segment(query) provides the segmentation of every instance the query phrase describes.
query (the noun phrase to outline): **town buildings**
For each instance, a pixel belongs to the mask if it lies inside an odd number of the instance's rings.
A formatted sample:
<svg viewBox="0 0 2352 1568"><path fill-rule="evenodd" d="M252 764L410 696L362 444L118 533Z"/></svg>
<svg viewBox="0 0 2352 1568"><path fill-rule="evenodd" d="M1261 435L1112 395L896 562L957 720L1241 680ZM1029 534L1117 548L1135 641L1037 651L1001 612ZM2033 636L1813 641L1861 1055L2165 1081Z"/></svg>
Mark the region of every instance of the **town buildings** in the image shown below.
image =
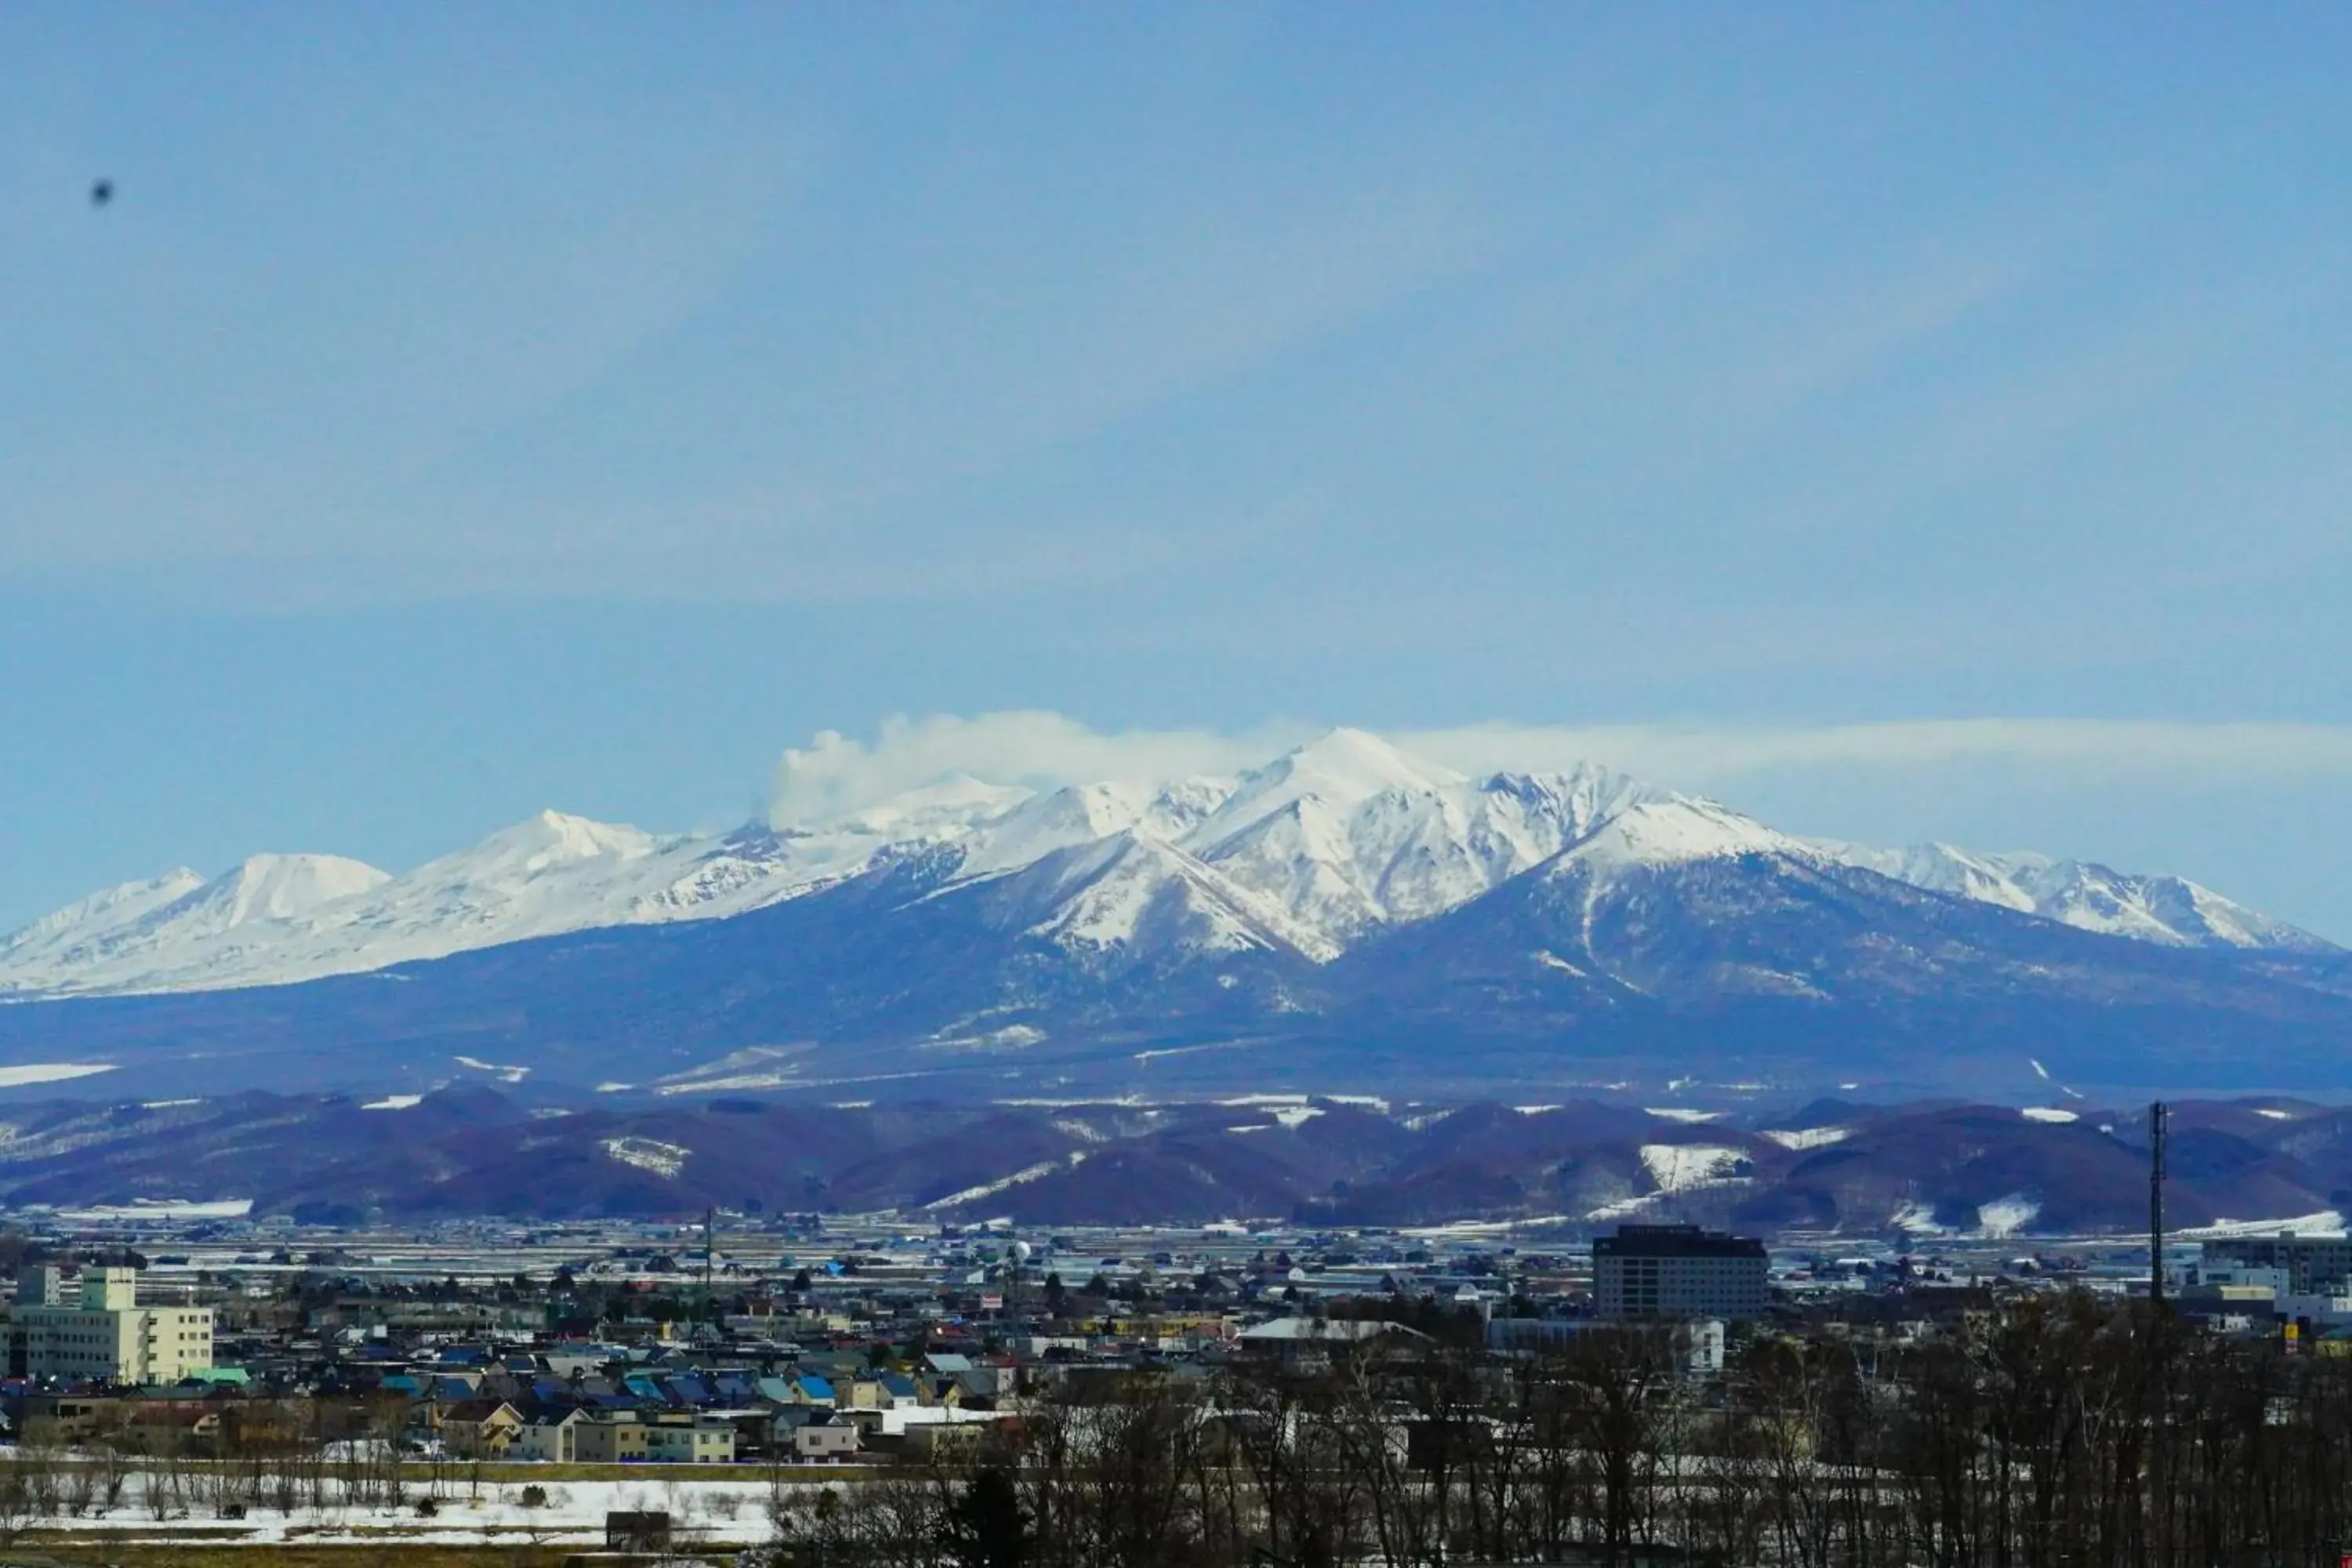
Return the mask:
<svg viewBox="0 0 2352 1568"><path fill-rule="evenodd" d="M2336 1297L2352 1293L2352 1238L2342 1235L2322 1236L2298 1235L2289 1229L2279 1234L2220 1237L2203 1243L2202 1257L2207 1274L2219 1274L2231 1269L2280 1270L2281 1295Z"/></svg>
<svg viewBox="0 0 2352 1568"><path fill-rule="evenodd" d="M22 1272L7 1323L11 1370L26 1376L137 1384L171 1384L213 1366L214 1315L209 1308L183 1306L142 1307L137 1303L138 1271L128 1268L85 1268L79 1281L68 1287L58 1268L37 1265Z"/></svg>
<svg viewBox="0 0 2352 1568"><path fill-rule="evenodd" d="M1682 1319L1751 1320L1762 1315L1768 1304L1769 1256L1761 1240L1707 1231L1689 1225L1623 1225L1613 1237L1596 1237L1592 1244L1594 1298L1598 1315L1604 1320Z"/></svg>

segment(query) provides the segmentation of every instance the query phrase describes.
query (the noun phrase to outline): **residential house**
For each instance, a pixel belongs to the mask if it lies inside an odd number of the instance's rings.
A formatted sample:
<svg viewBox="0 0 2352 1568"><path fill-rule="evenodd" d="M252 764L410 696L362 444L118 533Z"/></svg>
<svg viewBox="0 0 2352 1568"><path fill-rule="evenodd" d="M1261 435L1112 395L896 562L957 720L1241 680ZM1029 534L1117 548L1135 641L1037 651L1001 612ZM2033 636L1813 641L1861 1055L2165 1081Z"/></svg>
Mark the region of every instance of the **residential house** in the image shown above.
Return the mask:
<svg viewBox="0 0 2352 1568"><path fill-rule="evenodd" d="M581 1463L623 1463L646 1460L649 1455L648 1427L635 1412L605 1412L574 1427L574 1458Z"/></svg>
<svg viewBox="0 0 2352 1568"><path fill-rule="evenodd" d="M131 1407L121 1425L115 1429L114 1440L123 1451L139 1455L209 1457L217 1453L222 1417L219 1409L198 1402L143 1401Z"/></svg>
<svg viewBox="0 0 2352 1568"><path fill-rule="evenodd" d="M847 1460L858 1451L860 1433L856 1423L835 1416L822 1415L799 1426L792 1433L792 1454L796 1459L816 1462L839 1462Z"/></svg>
<svg viewBox="0 0 2352 1568"><path fill-rule="evenodd" d="M646 1458L654 1461L697 1463L731 1463L736 1457L736 1425L724 1418L679 1413L661 1415L646 1425Z"/></svg>
<svg viewBox="0 0 2352 1568"><path fill-rule="evenodd" d="M443 1446L449 1454L463 1458L493 1458L505 1455L526 1423L513 1406L500 1400L475 1399L443 1407L439 1411L438 1430Z"/></svg>
<svg viewBox="0 0 2352 1568"><path fill-rule="evenodd" d="M576 1408L520 1426L510 1442L508 1452L511 1458L554 1462L577 1462L580 1428L591 1423L591 1417L583 1411Z"/></svg>

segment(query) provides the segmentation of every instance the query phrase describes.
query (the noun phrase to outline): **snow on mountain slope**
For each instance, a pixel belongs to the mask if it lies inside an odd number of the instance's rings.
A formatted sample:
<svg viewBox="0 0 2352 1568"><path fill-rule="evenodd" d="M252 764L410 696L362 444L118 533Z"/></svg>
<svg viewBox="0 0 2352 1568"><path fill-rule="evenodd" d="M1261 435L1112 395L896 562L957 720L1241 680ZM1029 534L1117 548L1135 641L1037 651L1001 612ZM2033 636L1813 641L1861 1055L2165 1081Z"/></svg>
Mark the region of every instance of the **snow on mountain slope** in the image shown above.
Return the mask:
<svg viewBox="0 0 2352 1568"><path fill-rule="evenodd" d="M2042 911L2075 925L2147 940L2181 944L2316 951L2333 946L2309 933L2249 909L2184 879L2168 875L2133 876L2092 863L2066 860L2019 879L2038 899Z"/></svg>
<svg viewBox="0 0 2352 1568"><path fill-rule="evenodd" d="M968 879L1023 868L1055 851L1135 831L1161 841L1174 841L1197 826L1233 786L1227 781L1194 779L1158 787L1116 783L1099 783L1068 786L1032 797L973 826L962 835L965 849L959 874Z"/></svg>
<svg viewBox="0 0 2352 1568"><path fill-rule="evenodd" d="M30 965L64 957L68 963L98 949L109 934L131 925L205 884L205 878L189 868L181 867L154 879L127 882L100 890L43 917L0 942L0 965Z"/></svg>
<svg viewBox="0 0 2352 1568"><path fill-rule="evenodd" d="M1129 830L1052 853L1007 880L1030 933L1089 958L1119 950L1134 954L1175 951L1213 953L1288 947L1318 958L1337 955L1317 932L1293 925L1283 913L1177 848L1139 831Z"/></svg>
<svg viewBox="0 0 2352 1568"><path fill-rule="evenodd" d="M1983 855L1934 843L1893 851L1826 841L1814 846L1832 858L1922 887L2005 907L2087 930L2168 945L2325 952L2334 945L2179 877L2127 875L2094 863L2021 853Z"/></svg>
<svg viewBox="0 0 2352 1568"><path fill-rule="evenodd" d="M398 877L331 856L262 856L210 882L184 870L94 894L0 942L0 997L168 991L289 983L595 927L732 917L834 885L913 853L952 852L960 888L1003 881L1023 929L1092 963L1114 946L1221 952L1271 945L1328 962L1375 931L1449 911L1539 866L1607 883L1628 869L1751 853L1844 862L1925 888L2128 938L2173 944L2325 951L2328 944L2175 877L2130 877L2089 863L1972 854L1937 844L1894 851L1793 839L1717 803L1659 792L1602 768L1472 778L1408 755L1373 734L1341 728L1235 778L1100 781L1045 791L956 774L822 821L751 825L729 835L662 836L548 811Z"/></svg>
<svg viewBox="0 0 2352 1568"><path fill-rule="evenodd" d="M1807 843L1779 832L1717 803L1702 799L1670 797L1638 801L1610 816L1560 856L1557 866L1603 872L1751 854L1784 855L1811 859L1818 853Z"/></svg>
<svg viewBox="0 0 2352 1568"><path fill-rule="evenodd" d="M172 963L173 954L193 945L233 952L269 946L286 931L320 910L384 884L389 874L363 863L333 856L267 854L252 858L210 882L182 869L152 882L124 884L37 922L0 945L0 992L89 989L114 975L141 975Z"/></svg>
<svg viewBox="0 0 2352 1568"><path fill-rule="evenodd" d="M1240 780L1232 795L1182 840L1184 847L1239 885L1275 901L1298 924L1319 932L1334 950L1377 926L1440 913L1545 860L1611 815L1655 794L1609 771L1588 766L1562 775L1498 774L1478 781L1419 762L1363 731L1337 730Z"/></svg>
<svg viewBox="0 0 2352 1568"><path fill-rule="evenodd" d="M1818 841L1815 847L1834 859L1874 871L1921 888L1990 903L2029 913L2038 912L2035 898L2013 880L2015 858L1977 854L1940 843L1916 845L1898 849L1879 849L1840 842Z"/></svg>
<svg viewBox="0 0 2352 1568"><path fill-rule="evenodd" d="M1464 784L1464 775L1409 757L1380 738L1360 730L1339 728L1244 775L1228 796L1196 829L1193 837L1202 843L1217 843L1233 837L1254 824L1310 801L1330 815L1344 816L1369 803L1388 796L1428 796Z"/></svg>
<svg viewBox="0 0 2352 1568"><path fill-rule="evenodd" d="M257 922L296 920L342 899L363 893L389 880L389 874L362 862L334 856L268 854L252 858L156 914L181 930L204 934L230 931Z"/></svg>
<svg viewBox="0 0 2352 1568"><path fill-rule="evenodd" d="M262 857L210 883L180 872L155 884L131 884L44 919L0 947L0 996L134 993L278 984L351 973L589 928L738 915L866 871L882 858L961 837L1027 798L1029 791L962 779L928 787L808 830L751 826L723 837L656 835L548 810L399 877L331 857ZM138 889L169 884L184 890L162 905Z"/></svg>

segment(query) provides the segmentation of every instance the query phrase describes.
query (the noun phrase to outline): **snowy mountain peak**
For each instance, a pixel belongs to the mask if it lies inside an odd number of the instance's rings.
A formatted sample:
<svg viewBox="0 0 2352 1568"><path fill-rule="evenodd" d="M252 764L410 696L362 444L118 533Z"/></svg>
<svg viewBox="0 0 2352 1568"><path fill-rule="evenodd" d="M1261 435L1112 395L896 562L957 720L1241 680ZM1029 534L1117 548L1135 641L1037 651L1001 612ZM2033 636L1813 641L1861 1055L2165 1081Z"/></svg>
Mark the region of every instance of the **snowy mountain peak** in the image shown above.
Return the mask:
<svg viewBox="0 0 2352 1568"><path fill-rule="evenodd" d="M1286 754L1266 769L1311 780L1347 798L1360 799L1392 790L1412 791L1444 787L1463 783L1465 775L1402 752L1380 736L1360 729L1337 726Z"/></svg>
<svg viewBox="0 0 2352 1568"><path fill-rule="evenodd" d="M1463 774L1417 757L1411 757L1367 729L1347 729L1328 730L1244 777L1244 789L1257 781L1278 782L1293 790L1310 790L1332 804L1353 804L1394 790L1417 795L1463 783Z"/></svg>
<svg viewBox="0 0 2352 1568"><path fill-rule="evenodd" d="M1638 801L1613 814L1559 857L1559 868L1580 868L1612 870L1753 854L1813 857L1813 847L1710 800L1677 796Z"/></svg>
<svg viewBox="0 0 2352 1568"><path fill-rule="evenodd" d="M206 880L184 868L150 882L123 884L44 918L0 944L0 993L139 988L117 977L145 976L171 968L176 954L194 945L268 949L316 912L340 907L386 882L389 875L362 862L334 856L266 854L251 858L217 879Z"/></svg>
<svg viewBox="0 0 2352 1568"><path fill-rule="evenodd" d="M1305 808L1339 817L1381 795L1429 796L1461 785L1465 781L1460 773L1408 756L1378 737L1359 730L1335 729L1262 766L1242 774L1230 794L1192 833L1194 842L1204 844L1228 837L1265 818Z"/></svg>
<svg viewBox="0 0 2352 1568"><path fill-rule="evenodd" d="M2208 945L2314 951L2331 945L2292 926L2252 910L2183 878L2126 874L2095 863L2069 859L2051 863L2037 857L2021 860L2011 879L2034 900L2034 911L2077 927L2173 945Z"/></svg>
<svg viewBox="0 0 2352 1568"><path fill-rule="evenodd" d="M1564 773L1496 773L1481 780L1478 788L1489 797L1517 801L1521 810L1566 821L1594 823L1637 804L1678 798L1606 767L1586 762Z"/></svg>
<svg viewBox="0 0 2352 1568"><path fill-rule="evenodd" d="M218 921L220 930L260 920L287 920L305 915L321 907L371 890L390 879L390 874L366 863L341 857L314 854L265 854L253 856L194 895Z"/></svg>
<svg viewBox="0 0 2352 1568"><path fill-rule="evenodd" d="M531 872L567 861L612 857L627 858L651 853L659 841L653 836L625 825L606 824L545 808L530 818L495 833L472 848L447 858L448 862L463 861L470 867L498 867Z"/></svg>
<svg viewBox="0 0 2352 1568"><path fill-rule="evenodd" d="M1358 730L1336 729L1234 778L1070 782L1050 789L956 773L812 821L751 825L726 836L663 836L548 810L398 877L334 856L260 856L210 881L184 870L93 894L0 941L0 997L180 990L287 983L597 927L734 917L838 885L919 852L951 852L956 889L989 888L1015 926L1097 966L1175 955L1272 948L1326 962L1379 931L1452 911L1533 870L1598 877L1753 853L1841 862L1938 892L2124 938L2177 945L2326 952L2328 944L2185 880L2024 854L1983 855L1937 843L1894 850L1791 838L1716 802L1668 794L1599 766L1469 777Z"/></svg>
<svg viewBox="0 0 2352 1568"><path fill-rule="evenodd" d="M2167 945L2315 952L2330 950L2331 943L2178 877L2129 875L2097 864L2025 852L1978 853L1935 842L1890 851L1836 842L1816 842L1812 847L1834 859L1918 886L2100 932Z"/></svg>

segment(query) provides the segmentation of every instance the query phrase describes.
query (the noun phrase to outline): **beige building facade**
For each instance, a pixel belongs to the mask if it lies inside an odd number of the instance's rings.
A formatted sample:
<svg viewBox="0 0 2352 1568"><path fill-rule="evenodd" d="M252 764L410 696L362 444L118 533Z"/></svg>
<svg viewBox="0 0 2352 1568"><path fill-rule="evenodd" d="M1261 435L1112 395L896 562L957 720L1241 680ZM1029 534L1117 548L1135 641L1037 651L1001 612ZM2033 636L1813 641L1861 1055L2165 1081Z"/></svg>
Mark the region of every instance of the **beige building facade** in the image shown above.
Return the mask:
<svg viewBox="0 0 2352 1568"><path fill-rule="evenodd" d="M146 1384L173 1383L213 1365L214 1315L209 1308L142 1307L136 1303L138 1271L122 1268L84 1268L79 1281L69 1285L56 1268L37 1267L20 1274L16 1301L9 1314L10 1337L21 1339L26 1373L31 1377Z"/></svg>

